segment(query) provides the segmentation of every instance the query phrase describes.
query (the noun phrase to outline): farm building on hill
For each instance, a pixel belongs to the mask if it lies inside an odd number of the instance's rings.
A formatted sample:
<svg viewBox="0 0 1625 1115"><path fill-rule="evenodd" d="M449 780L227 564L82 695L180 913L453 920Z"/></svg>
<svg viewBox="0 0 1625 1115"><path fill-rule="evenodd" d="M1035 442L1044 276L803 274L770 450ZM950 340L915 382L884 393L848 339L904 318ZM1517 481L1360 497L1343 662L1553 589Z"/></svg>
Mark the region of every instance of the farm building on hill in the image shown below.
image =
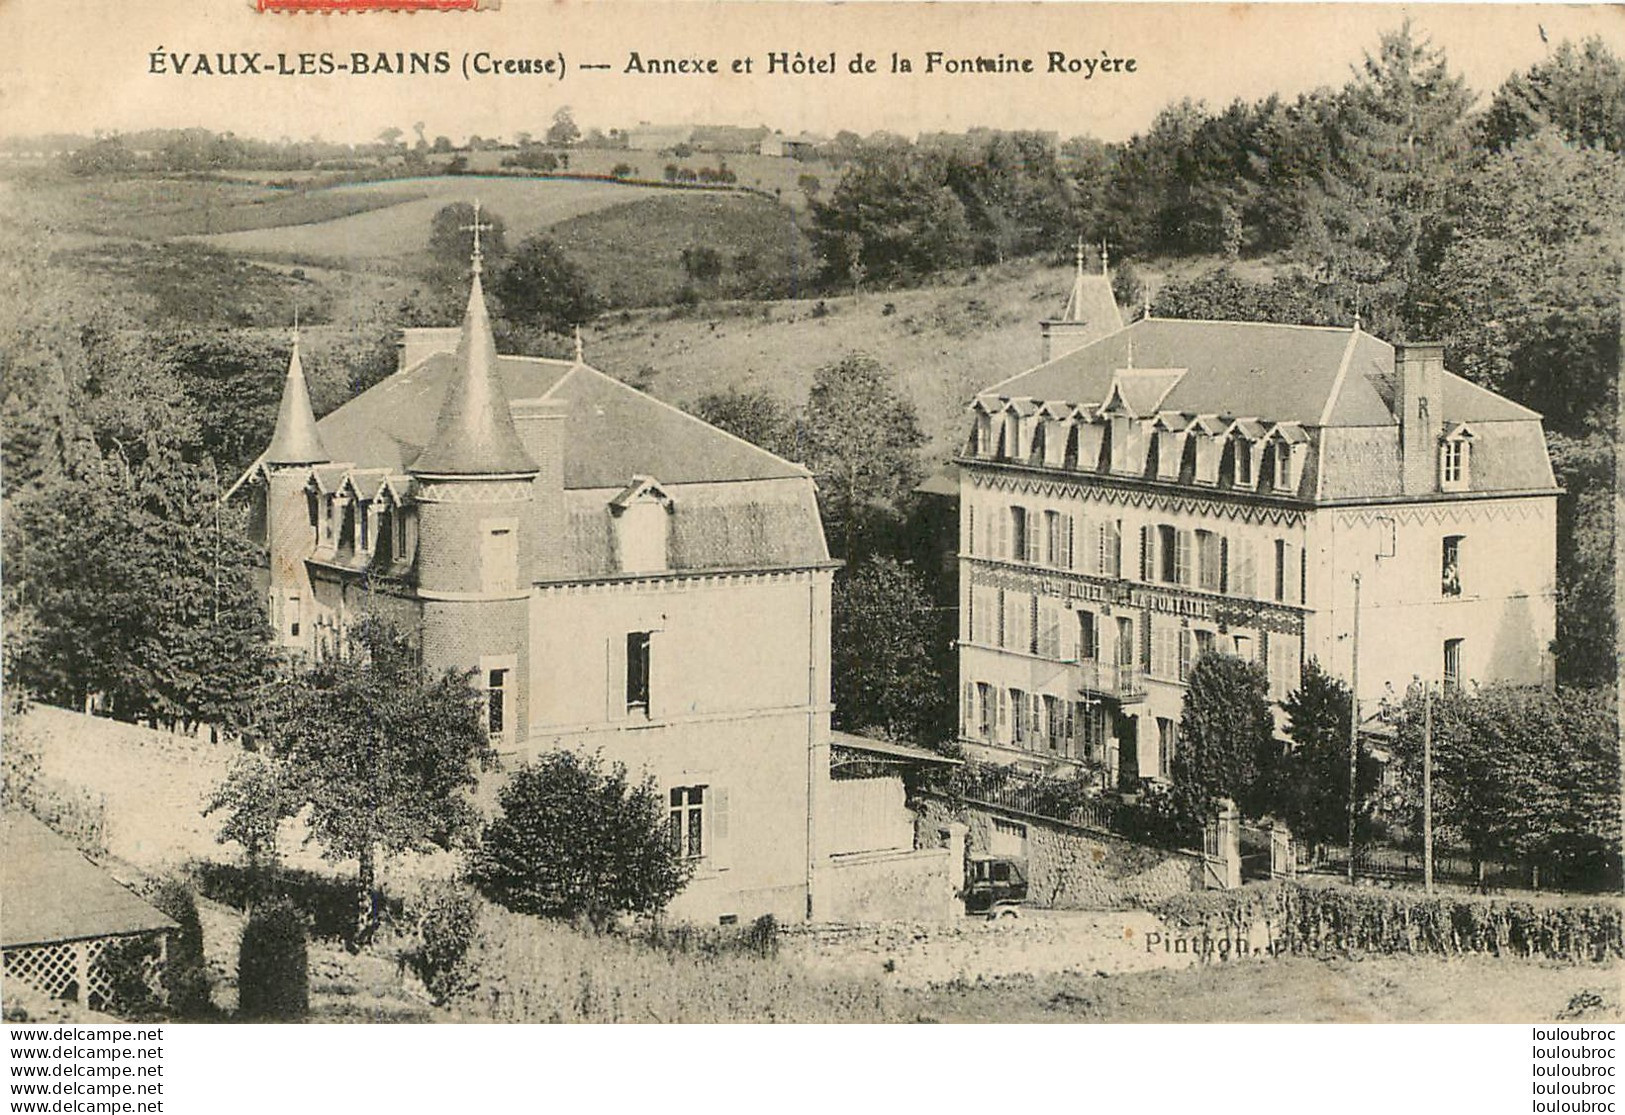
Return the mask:
<svg viewBox="0 0 1625 1115"><path fill-rule="evenodd" d="M430 668L476 669L486 692L490 734L499 751L520 760L556 747L580 747L655 776L668 803L671 839L697 870L671 910L695 919L814 916L813 892L840 846L825 839L818 822L830 790L830 561L810 473L590 368L579 349L573 362L499 355L493 341L476 256L471 293L461 328L407 330L397 372L316 423L295 347L273 442L257 464L256 528L270 553L265 587L278 643L306 654L337 654L348 627L365 608L393 614L417 633ZM890 863L888 871L942 873L943 863Z"/></svg>
<svg viewBox="0 0 1625 1115"><path fill-rule="evenodd" d="M5 980L13 980L50 999L70 999L97 1011L114 1005L112 980L104 959L109 945L130 940L151 942L154 947L147 974L150 986L156 991L167 948L167 935L178 925L86 859L80 851L33 816L19 811L7 811L0 820L0 882L3 886L5 913L0 930L0 944Z"/></svg>
<svg viewBox="0 0 1625 1115"><path fill-rule="evenodd" d="M1297 688L1301 666L1310 656L1345 680L1356 674L1366 708L1418 678L1457 687L1475 680L1550 684L1555 623L1555 520L1558 495L1539 415L1448 372L1437 344L1392 345L1354 328L1145 318L1074 349L1052 325L1053 359L979 393L959 467L959 516L961 737L972 753L1046 767L1093 759L1127 781L1168 777L1178 735L1185 679L1200 655L1221 650L1264 666L1276 702Z"/></svg>

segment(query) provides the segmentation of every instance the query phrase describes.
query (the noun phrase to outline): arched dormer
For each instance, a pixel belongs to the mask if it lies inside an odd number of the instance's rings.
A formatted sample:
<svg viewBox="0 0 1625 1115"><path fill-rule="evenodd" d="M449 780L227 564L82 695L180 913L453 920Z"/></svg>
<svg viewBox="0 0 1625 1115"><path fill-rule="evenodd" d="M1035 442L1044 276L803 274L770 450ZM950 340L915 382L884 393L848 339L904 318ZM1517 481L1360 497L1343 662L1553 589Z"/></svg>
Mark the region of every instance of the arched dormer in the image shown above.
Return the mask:
<svg viewBox="0 0 1625 1115"><path fill-rule="evenodd" d="M625 573L664 573L669 567L669 548L670 518L675 510L674 501L654 478L635 475L630 484L609 502L618 571Z"/></svg>

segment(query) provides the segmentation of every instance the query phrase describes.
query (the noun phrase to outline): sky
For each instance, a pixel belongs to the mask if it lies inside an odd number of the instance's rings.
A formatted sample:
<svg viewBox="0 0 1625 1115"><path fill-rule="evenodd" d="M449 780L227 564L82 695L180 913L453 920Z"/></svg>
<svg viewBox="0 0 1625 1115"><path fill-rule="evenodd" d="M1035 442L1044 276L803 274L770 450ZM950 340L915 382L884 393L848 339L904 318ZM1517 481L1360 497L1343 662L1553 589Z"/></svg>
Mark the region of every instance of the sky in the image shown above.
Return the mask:
<svg viewBox="0 0 1625 1115"><path fill-rule="evenodd" d="M475 12L264 14L246 0L0 0L0 41L8 42L8 61L0 75L0 135L195 126L272 139L286 136L367 142L388 126L461 138L543 132L556 108L568 104L582 126L627 127L643 122L764 124L788 132L963 130L968 127L1035 128L1116 141L1144 129L1159 109L1186 96L1213 104L1343 84L1381 34L1409 18L1482 96L1563 40L1600 35L1625 54L1625 7L1537 5L1167 4L1127 5L1073 2L956 4L595 0L503 0L500 9ZM362 52L375 71L377 52L445 52L443 74L195 74L197 55L257 51L261 67L298 67L300 53L330 54L337 65ZM978 56L1033 60L1034 73L925 73L932 50L950 60ZM564 74L464 73L487 58L552 60ZM719 73L628 73L634 52L640 58L715 63ZM835 73L767 73L773 54L824 59L834 54ZM858 51L877 65L873 73L851 72ZM893 52L915 65L912 73L891 73ZM1061 70L1049 73L1052 50L1064 56Z"/></svg>

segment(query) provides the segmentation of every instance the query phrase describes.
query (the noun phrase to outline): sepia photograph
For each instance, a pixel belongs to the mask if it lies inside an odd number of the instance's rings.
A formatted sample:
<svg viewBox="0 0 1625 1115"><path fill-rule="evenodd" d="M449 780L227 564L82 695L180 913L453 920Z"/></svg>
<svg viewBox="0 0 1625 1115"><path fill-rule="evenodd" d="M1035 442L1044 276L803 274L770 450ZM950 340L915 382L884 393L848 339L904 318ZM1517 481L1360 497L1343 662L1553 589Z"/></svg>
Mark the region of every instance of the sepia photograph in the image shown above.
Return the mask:
<svg viewBox="0 0 1625 1115"><path fill-rule="evenodd" d="M1513 1023L1528 1026L1619 1024L1624 966L1615 544L1625 202L1625 9L1598 5L533 3L525 0L2 1L0 93L0 608L3 612L2 1013L16 1044L129 1023Z"/></svg>

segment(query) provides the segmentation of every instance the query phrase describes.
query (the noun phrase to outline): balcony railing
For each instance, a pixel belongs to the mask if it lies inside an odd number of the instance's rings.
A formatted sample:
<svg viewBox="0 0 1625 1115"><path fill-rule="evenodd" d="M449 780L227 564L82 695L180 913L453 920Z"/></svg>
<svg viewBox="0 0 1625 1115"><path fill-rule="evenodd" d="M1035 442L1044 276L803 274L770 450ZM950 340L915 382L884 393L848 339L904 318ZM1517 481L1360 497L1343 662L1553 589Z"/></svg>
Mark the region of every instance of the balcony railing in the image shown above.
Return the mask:
<svg viewBox="0 0 1625 1115"><path fill-rule="evenodd" d="M1121 664L1095 659L1081 659L1076 666L1076 684L1080 693L1102 696L1122 701L1136 700L1145 697L1145 682L1142 668L1133 664Z"/></svg>

